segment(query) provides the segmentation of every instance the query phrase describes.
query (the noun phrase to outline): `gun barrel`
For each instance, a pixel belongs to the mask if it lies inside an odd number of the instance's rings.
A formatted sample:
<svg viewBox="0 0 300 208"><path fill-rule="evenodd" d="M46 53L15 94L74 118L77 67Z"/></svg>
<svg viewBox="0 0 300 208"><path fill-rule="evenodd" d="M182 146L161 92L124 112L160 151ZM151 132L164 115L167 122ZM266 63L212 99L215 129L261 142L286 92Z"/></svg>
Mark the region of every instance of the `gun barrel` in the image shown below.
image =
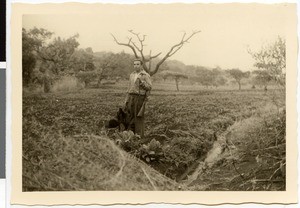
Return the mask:
<svg viewBox="0 0 300 208"><path fill-rule="evenodd" d="M144 115L145 109L145 102L147 101L144 101L142 105L141 109L140 109L138 114L137 117L142 117Z"/></svg>

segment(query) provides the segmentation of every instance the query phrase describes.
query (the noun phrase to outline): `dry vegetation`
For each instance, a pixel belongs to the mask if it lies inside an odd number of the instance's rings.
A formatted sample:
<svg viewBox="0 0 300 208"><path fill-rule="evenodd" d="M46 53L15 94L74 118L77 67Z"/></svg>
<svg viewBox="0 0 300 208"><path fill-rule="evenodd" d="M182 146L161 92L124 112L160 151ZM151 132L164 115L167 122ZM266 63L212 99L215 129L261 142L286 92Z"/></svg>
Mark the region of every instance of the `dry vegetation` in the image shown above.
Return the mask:
<svg viewBox="0 0 300 208"><path fill-rule="evenodd" d="M265 92L258 90L246 90L242 91L226 90L195 90L191 87L180 92L165 90L170 86L156 85L148 102L146 112L146 135L144 141L130 132L107 131L103 129L104 122L115 116L117 110L123 103L125 94L124 85L118 85L104 86L100 89L85 89L73 91L61 91L47 94L35 93L23 93L23 191L52 190L205 190L285 190L285 111L278 111L282 104L275 103Z"/></svg>

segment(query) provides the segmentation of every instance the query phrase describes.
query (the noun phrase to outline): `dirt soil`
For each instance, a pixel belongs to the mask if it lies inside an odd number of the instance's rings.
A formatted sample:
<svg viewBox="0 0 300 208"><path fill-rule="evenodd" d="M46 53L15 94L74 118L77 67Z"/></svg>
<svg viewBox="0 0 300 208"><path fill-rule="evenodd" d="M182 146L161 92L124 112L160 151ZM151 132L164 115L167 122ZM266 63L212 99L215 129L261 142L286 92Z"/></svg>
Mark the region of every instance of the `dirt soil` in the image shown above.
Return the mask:
<svg viewBox="0 0 300 208"><path fill-rule="evenodd" d="M229 127L235 123L251 117L261 108L271 101L263 91L255 90L234 91L230 90L183 91L185 92L167 91L160 89L153 89L146 108L146 140L131 144L138 145L138 149L129 153L136 156L150 166L169 178L189 185L189 189L194 190L251 190L254 186L250 187L247 181L248 174L258 164L255 157L245 157L234 166L228 159L220 159L219 155L230 154L229 150L224 148L224 141L220 138L225 136ZM23 94L23 155L29 159L33 159L35 155L31 152L36 149L37 142L46 136L58 132L64 137L71 137L77 135L103 135L104 122L115 116L119 107L123 107L125 92L123 86L113 85L99 89L84 89L80 91L51 93L47 94L33 93ZM208 163L202 164L206 158L216 154L217 158L211 167L206 167ZM39 152L45 157L51 156L51 148L40 146ZM151 145L156 147L154 153L148 149ZM201 174L194 174L191 180L191 175L201 168ZM215 153L206 155L213 146ZM152 161L148 156L154 154L156 159ZM271 188L277 187L276 183ZM237 145L229 147L237 148ZM243 186L243 181L247 182ZM256 176L263 173L259 172ZM25 168L26 171L31 171Z"/></svg>

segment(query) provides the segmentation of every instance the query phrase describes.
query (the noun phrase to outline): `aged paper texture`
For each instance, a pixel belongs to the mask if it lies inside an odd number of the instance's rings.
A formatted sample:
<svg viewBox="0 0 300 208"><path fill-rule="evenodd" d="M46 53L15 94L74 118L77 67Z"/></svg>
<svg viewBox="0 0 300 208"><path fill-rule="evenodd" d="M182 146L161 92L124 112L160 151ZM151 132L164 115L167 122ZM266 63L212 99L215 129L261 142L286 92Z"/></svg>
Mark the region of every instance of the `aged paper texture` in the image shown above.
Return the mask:
<svg viewBox="0 0 300 208"><path fill-rule="evenodd" d="M164 5L154 4L127 5L71 3L55 4L29 4L13 3L12 7L11 26L11 71L12 77L10 81L12 86L12 153L12 187L11 204L34 205L89 205L98 204L102 205L125 204L170 203L192 204L192 203L213 205L217 204L232 203L236 204L249 202L270 204L275 203L289 204L297 202L297 139L296 131L297 121L296 117L297 55L297 21L296 4L239 4L235 3L221 4L168 4ZM195 14L197 10L208 15L213 10L215 17L207 19L208 24L215 25L222 17L221 13L225 10L230 14L225 19L230 22L248 15L252 17L265 11L266 17L274 11L281 11L285 15L280 17L282 22L283 31L286 41L286 185L284 191L230 191L184 191L180 190L168 191L84 191L23 191L22 186L22 160L22 28L27 17L35 17L35 21L39 23L39 17L46 16L56 18L67 18L92 16L99 19L98 25L90 25L90 27L97 27L101 30L101 24L105 24L107 29L110 22L112 28L102 32L108 34L106 41L114 42L110 32L119 38L127 36L123 34L119 34L117 29L113 27L119 18L124 18L132 16L137 17L130 28L124 28L124 30L150 31L144 28L155 28L152 24L157 23L156 15L151 17L151 13L160 14L161 21L172 17L162 15L165 13L179 17L187 24L186 28L190 31L198 29L202 31L197 38L201 39L201 33L205 33L206 28L194 28L192 23L199 21L196 16L188 15L191 13ZM238 28L245 29L246 25L241 22L235 25L236 33L231 35L238 41L239 37L245 35L238 33ZM211 31L213 35L222 37L226 32L226 28L222 31ZM178 29L179 22L165 21L164 23ZM255 31L250 31L246 36L253 37L260 33L260 27ZM165 32L166 24L157 25L157 32ZM224 37L224 42L230 54L230 44ZM189 51L188 56L196 55L197 51ZM262 20L259 14L256 19L252 20L258 22ZM163 34L171 39L174 34ZM149 184L156 188L145 172L149 180ZM90 33L90 39L98 39ZM59 25L60 29L69 25ZM236 56L236 63L238 63L240 57ZM147 16L146 21L142 19L143 15ZM159 48L151 53L159 52ZM193 38L189 44L193 45ZM162 41L157 44L163 46ZM189 48L188 44L182 47ZM280 20L274 18L274 22ZM86 22L87 27L90 22ZM74 35L70 33L66 36ZM123 48L119 47L119 51Z"/></svg>

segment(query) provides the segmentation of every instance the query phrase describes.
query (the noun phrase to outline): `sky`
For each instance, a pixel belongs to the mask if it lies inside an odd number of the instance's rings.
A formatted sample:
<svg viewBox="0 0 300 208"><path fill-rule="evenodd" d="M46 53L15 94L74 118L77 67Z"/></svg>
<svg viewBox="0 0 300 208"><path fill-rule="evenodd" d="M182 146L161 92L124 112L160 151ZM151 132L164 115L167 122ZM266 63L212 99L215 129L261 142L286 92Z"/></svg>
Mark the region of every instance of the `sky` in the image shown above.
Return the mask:
<svg viewBox="0 0 300 208"><path fill-rule="evenodd" d="M55 36L67 38L77 33L79 34L79 38L80 48L92 47L94 52L101 51L124 52L133 53L130 49L116 44L111 35L112 33L121 42L127 42L127 38L131 35L127 30L132 30L141 34L146 34L145 46L145 54L149 54L150 49L154 55L155 54L162 51L161 59L172 46L180 41L184 32L188 35L197 30L202 30L197 34L174 55L170 58L178 60L188 65L199 65L209 67L214 67L218 66L224 69L238 68L244 71L252 70L254 61L247 51L248 48L255 51L260 49L262 45L270 43L280 36L285 37L287 24L286 23L289 10L282 4L265 5L261 4L190 4L164 5L160 4L146 5L105 5L97 4L92 9L82 6L80 11L74 12L71 8L62 13L54 13L55 9L49 13L29 14L23 16L23 28L30 29L34 27L44 28L55 33Z"/></svg>

